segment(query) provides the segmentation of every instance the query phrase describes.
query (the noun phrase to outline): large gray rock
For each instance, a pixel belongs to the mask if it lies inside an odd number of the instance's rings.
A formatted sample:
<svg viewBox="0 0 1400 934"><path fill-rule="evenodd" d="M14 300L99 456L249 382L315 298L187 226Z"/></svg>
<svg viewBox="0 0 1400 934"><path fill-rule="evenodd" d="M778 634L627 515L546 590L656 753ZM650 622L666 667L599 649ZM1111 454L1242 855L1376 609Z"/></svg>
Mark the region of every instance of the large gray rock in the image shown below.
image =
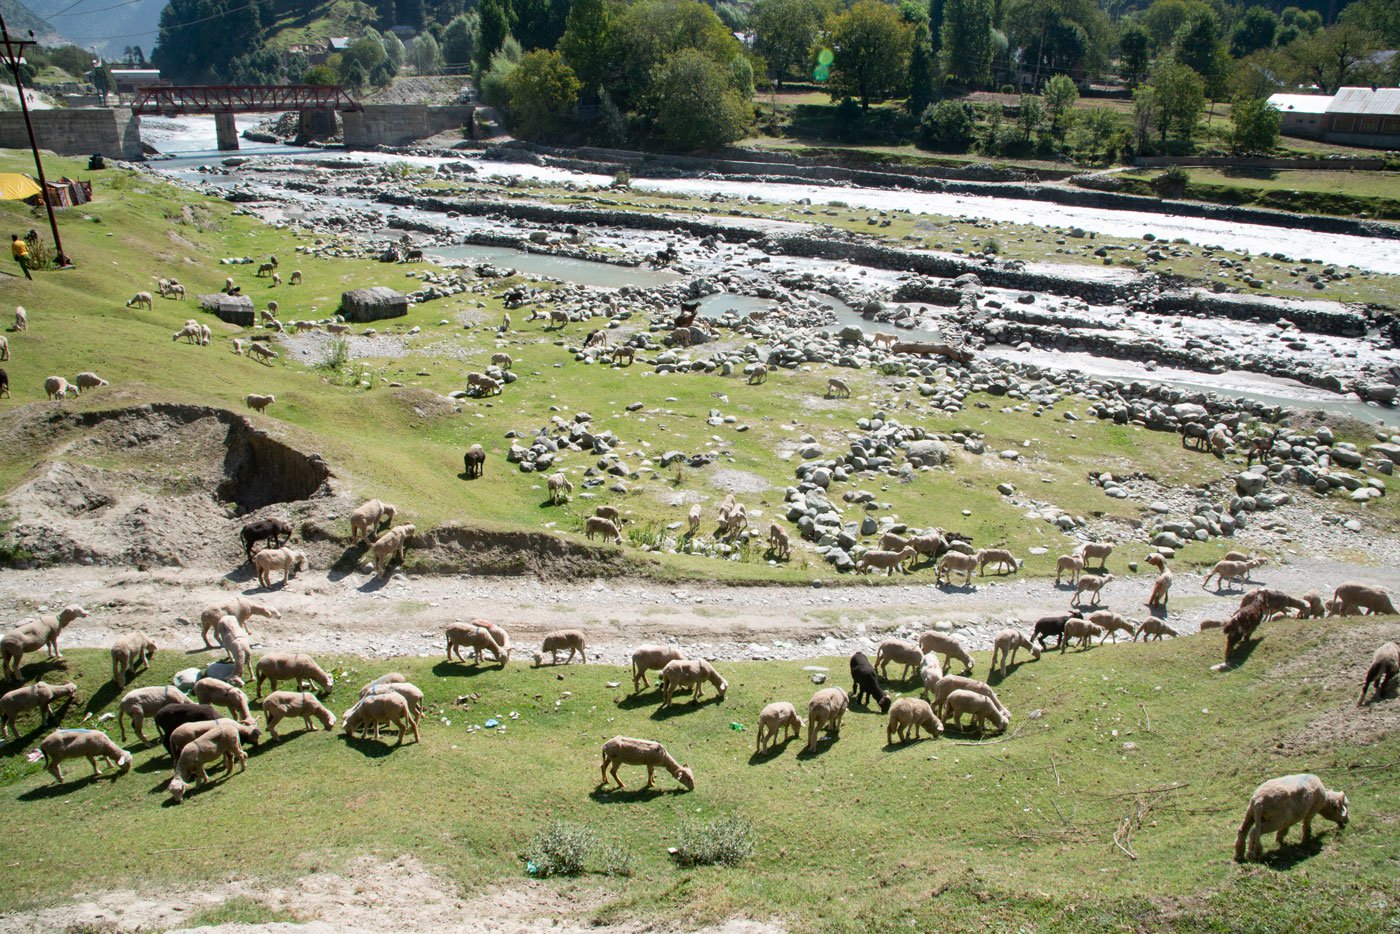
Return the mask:
<svg viewBox="0 0 1400 934"><path fill-rule="evenodd" d="M928 439L909 443L906 454L909 461L917 466L940 466L946 463L950 458L950 451L947 445L937 439Z"/></svg>
<svg viewBox="0 0 1400 934"><path fill-rule="evenodd" d="M229 295L220 293L198 295L201 308L212 313L225 322L242 327L252 327L255 323L255 307L251 297L243 295Z"/></svg>
<svg viewBox="0 0 1400 934"><path fill-rule="evenodd" d="M1179 419L1185 421L1198 421L1208 419L1208 412L1203 406L1192 403L1181 403L1172 406L1172 413Z"/></svg>
<svg viewBox="0 0 1400 934"><path fill-rule="evenodd" d="M342 294L340 313L347 321L365 322L407 315L408 301L407 296L387 287L372 287L347 291Z"/></svg>
<svg viewBox="0 0 1400 934"><path fill-rule="evenodd" d="M1268 479L1265 475L1247 471L1239 473L1236 477L1236 490L1242 496L1252 496L1262 491Z"/></svg>

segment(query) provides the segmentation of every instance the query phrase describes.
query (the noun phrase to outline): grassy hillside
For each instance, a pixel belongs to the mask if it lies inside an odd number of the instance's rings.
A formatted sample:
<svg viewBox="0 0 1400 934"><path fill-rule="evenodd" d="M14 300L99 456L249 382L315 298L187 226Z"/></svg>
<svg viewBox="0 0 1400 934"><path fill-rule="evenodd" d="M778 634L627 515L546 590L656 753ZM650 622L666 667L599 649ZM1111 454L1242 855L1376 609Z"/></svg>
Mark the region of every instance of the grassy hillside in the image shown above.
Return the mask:
<svg viewBox="0 0 1400 934"><path fill-rule="evenodd" d="M1239 669L1218 675L1219 634L1048 655L992 680L1014 716L1009 734L985 740L951 731L941 739L888 747L879 712L853 708L839 737L807 755L799 740L763 756L753 756L755 717L763 704L783 698L803 706L814 688L800 662L721 665L731 685L726 700L660 711L655 690L632 698L626 671L609 667L479 669L434 659L334 660L337 684L329 704L339 715L359 685L388 670L401 670L428 693L421 743L402 746L297 730L253 753L246 772L197 791L179 808L165 804L169 767L152 750L138 748L131 775L92 780L85 763L70 763L62 786L23 758L43 734L31 716L22 722L23 740L0 746L0 793L12 838L84 844L46 846L44 861L6 860L0 868L0 911L49 903L79 891L224 878L232 860L253 876L284 880L312 865L333 869L356 855L411 853L470 892L525 877L522 855L532 834L555 817L581 824L631 855L635 875L626 885L596 876L589 882L610 895L597 921L655 914L693 925L738 914L785 921L797 930L845 931L978 928L1056 930L1390 930L1400 921L1394 827L1400 808L1396 699L1355 710L1356 688L1375 644L1400 636L1400 623L1388 620L1269 623ZM1343 832L1320 820L1315 843L1270 853L1262 865L1237 866L1231 859L1234 834L1251 790L1268 777L1309 770L1350 795L1351 823ZM596 792L599 745L615 733L659 739L698 776L696 792L681 795L663 772L653 793L637 790L645 775L633 767L621 773L634 791ZM741 869L678 869L666 853L686 821L736 815L753 825L758 851ZM80 685L64 723L98 725L117 697L105 652L71 651L65 668L31 662L28 674ZM159 684L193 659L162 655L136 685ZM818 659L844 685L845 659ZM495 716L506 731L468 731ZM179 859L141 858L180 845ZM890 687L913 694L913 681Z"/></svg>
<svg viewBox="0 0 1400 934"><path fill-rule="evenodd" d="M331 37L358 36L375 25L379 18L373 8L360 0L324 0L320 2L286 2L274 4L274 22L265 28L265 43L268 48L282 52L291 46L311 43Z"/></svg>

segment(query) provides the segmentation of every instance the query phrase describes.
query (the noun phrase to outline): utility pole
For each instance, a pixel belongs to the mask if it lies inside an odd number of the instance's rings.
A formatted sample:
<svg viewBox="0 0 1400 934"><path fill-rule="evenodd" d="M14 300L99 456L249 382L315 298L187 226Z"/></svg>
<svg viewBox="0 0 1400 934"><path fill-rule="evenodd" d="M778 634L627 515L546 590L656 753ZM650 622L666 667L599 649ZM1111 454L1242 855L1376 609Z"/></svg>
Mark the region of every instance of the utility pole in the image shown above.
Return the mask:
<svg viewBox="0 0 1400 934"><path fill-rule="evenodd" d="M3 61L13 74L41 188L41 196L46 207L56 250L56 264L60 267L72 266L71 262L64 253L54 212L47 188L47 184L33 128L20 71L24 47L37 45L30 30L30 40L12 40L2 17L0 15L0 39L4 46Z"/></svg>

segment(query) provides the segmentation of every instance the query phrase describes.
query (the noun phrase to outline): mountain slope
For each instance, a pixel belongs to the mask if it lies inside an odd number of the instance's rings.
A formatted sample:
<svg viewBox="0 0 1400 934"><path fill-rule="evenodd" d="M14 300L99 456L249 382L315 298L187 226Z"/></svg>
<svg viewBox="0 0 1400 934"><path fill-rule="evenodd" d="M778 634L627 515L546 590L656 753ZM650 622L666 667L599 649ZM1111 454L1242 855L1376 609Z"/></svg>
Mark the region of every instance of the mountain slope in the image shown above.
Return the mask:
<svg viewBox="0 0 1400 934"><path fill-rule="evenodd" d="M12 37L27 37L28 31L33 30L39 41L49 44L59 40L58 31L40 16L17 0L0 0L0 12Z"/></svg>
<svg viewBox="0 0 1400 934"><path fill-rule="evenodd" d="M29 0L29 6L35 14L48 19L56 29L84 48L96 47L106 57L118 56L126 47L140 45L148 54L155 43L160 16L167 0L137 0L129 5L113 7L112 0L84 0L76 5L73 0ZM17 0L0 0L0 4L17 2Z"/></svg>

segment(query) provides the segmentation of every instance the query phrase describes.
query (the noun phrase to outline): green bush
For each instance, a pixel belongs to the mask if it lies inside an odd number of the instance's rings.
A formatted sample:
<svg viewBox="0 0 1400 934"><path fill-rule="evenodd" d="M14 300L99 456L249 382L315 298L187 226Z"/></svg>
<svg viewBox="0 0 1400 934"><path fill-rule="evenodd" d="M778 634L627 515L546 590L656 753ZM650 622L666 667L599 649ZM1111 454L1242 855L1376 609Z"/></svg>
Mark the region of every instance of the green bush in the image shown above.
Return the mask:
<svg viewBox="0 0 1400 934"><path fill-rule="evenodd" d="M598 850L600 843L594 831L586 826L555 820L534 835L525 854L531 873L542 878L557 875L575 875L584 871L589 857Z"/></svg>
<svg viewBox="0 0 1400 934"><path fill-rule="evenodd" d="M1189 172L1179 166L1172 166L1150 182L1153 191L1160 198L1178 198L1184 195L1190 180Z"/></svg>
<svg viewBox="0 0 1400 934"><path fill-rule="evenodd" d="M676 856L678 863L685 867L720 864L728 866L735 866L752 857L757 849L752 824L746 819L733 815L728 815L704 822L692 821L685 823L680 828Z"/></svg>
<svg viewBox="0 0 1400 934"><path fill-rule="evenodd" d="M927 108L921 118L919 126L919 144L922 148L953 152L965 151L972 139L974 124L974 112L969 104L953 101L944 101Z"/></svg>

